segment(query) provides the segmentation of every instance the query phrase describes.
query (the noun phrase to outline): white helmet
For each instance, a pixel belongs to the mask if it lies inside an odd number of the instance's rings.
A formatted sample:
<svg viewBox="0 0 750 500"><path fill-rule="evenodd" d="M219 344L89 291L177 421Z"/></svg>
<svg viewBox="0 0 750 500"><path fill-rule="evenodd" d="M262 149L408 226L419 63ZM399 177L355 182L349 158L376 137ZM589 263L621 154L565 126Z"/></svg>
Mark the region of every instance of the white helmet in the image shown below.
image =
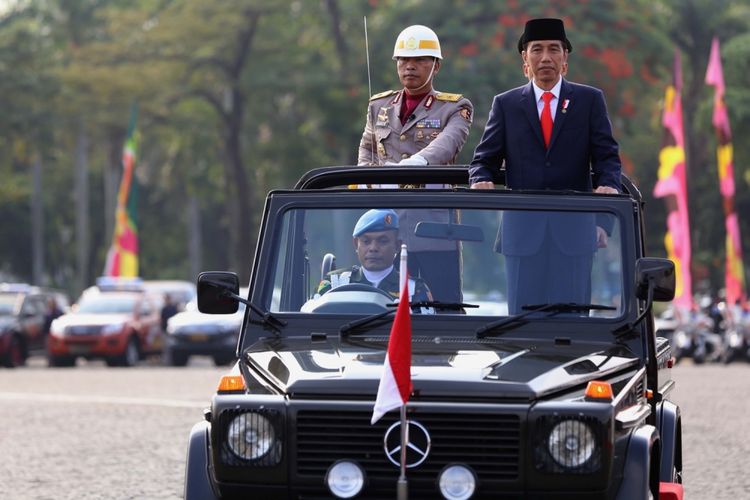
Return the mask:
<svg viewBox="0 0 750 500"><path fill-rule="evenodd" d="M422 25L412 25L403 30L397 38L393 55L394 60L399 57L417 57L428 56L442 59L439 40L434 31L427 27Z"/></svg>

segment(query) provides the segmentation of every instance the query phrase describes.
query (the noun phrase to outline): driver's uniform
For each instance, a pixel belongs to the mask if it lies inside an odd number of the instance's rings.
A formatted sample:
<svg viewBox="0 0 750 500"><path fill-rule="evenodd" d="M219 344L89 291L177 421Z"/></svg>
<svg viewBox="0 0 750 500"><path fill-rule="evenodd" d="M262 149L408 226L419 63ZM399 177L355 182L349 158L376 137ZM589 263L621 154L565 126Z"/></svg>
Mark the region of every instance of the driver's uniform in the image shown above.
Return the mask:
<svg viewBox="0 0 750 500"><path fill-rule="evenodd" d="M319 285L317 290L317 294L322 295L334 288L351 283L356 283L370 285L374 285L366 279L362 270L361 266L356 265L349 269L340 269L331 271L327 275L327 279L322 280ZM415 279L409 278L408 282L410 302L432 301L433 297L425 282L420 278ZM400 279L398 270L394 267L392 271L378 284L377 288L386 292L395 299L398 299L400 294L399 285Z"/></svg>

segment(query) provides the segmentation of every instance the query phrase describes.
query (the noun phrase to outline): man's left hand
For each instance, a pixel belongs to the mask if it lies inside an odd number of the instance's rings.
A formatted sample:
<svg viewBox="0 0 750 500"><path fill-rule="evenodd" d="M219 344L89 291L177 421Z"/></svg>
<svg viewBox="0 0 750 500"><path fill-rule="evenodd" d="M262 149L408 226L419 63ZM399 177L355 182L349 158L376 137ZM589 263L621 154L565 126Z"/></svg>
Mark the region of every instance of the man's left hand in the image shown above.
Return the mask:
<svg viewBox="0 0 750 500"><path fill-rule="evenodd" d="M419 154L415 154L410 157L403 159L397 165L408 166L412 165L415 166L424 166L428 165L428 160Z"/></svg>
<svg viewBox="0 0 750 500"><path fill-rule="evenodd" d="M619 194L619 191L615 188L608 186L598 186L594 191L595 193L610 194Z"/></svg>
<svg viewBox="0 0 750 500"><path fill-rule="evenodd" d="M608 243L608 237L607 233L602 227L598 226L596 227L597 237L597 247L600 248L606 248Z"/></svg>

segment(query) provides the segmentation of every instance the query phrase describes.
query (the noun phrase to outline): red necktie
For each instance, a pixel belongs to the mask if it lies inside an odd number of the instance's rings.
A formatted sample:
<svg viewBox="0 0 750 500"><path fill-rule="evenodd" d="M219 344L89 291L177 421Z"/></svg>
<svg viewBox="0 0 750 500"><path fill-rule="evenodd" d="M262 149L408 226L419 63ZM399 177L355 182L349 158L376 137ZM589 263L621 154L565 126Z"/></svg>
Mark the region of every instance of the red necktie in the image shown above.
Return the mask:
<svg viewBox="0 0 750 500"><path fill-rule="evenodd" d="M549 146L553 125L550 102L555 96L550 92L543 92L542 97L544 105L540 118L545 147Z"/></svg>

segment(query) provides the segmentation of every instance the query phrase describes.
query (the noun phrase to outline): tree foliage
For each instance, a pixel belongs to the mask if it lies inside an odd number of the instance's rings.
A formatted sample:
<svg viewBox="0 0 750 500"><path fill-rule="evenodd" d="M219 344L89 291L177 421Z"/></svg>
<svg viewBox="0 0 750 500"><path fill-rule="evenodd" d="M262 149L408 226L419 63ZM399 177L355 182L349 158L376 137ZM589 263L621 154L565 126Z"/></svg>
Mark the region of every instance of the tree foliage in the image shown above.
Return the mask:
<svg viewBox="0 0 750 500"><path fill-rule="evenodd" d="M271 189L290 186L303 172L314 166L354 163L369 91L363 19L367 18L372 93L399 86L391 55L396 34L409 24L427 24L440 35L445 62L435 82L439 90L464 93L475 104L475 123L459 161L468 162L479 139L494 95L525 82L516 43L526 21L535 16L563 17L573 46L568 78L603 88L627 172L637 181L648 200L649 253L662 254L663 214L660 200L651 200L661 136L660 107L665 85L669 82L675 46L684 54L692 220L698 272L723 261L723 234L710 120L711 92L702 84L711 36L718 35L722 42L728 103L735 137L740 139L750 126L750 92L747 85L750 58L749 7L739 0L545 0L458 0L450 3L421 0L318 1L274 0L27 0L11 3L0 19L0 206L6 219L0 227L0 274L24 280L31 279L31 163L37 158L43 162L45 270L48 283L72 290L73 278L82 272L76 261L76 148L85 137L89 191L89 277L101 268L111 236L112 184L118 182L120 156L131 105L138 102L141 144L136 172L140 187L139 226L142 271L146 278L192 278L187 242L197 231L201 236L201 268L233 269L246 280L265 194ZM737 204L746 248L750 259L749 145L736 139ZM189 200L197 201L201 218L198 226L187 216Z"/></svg>

